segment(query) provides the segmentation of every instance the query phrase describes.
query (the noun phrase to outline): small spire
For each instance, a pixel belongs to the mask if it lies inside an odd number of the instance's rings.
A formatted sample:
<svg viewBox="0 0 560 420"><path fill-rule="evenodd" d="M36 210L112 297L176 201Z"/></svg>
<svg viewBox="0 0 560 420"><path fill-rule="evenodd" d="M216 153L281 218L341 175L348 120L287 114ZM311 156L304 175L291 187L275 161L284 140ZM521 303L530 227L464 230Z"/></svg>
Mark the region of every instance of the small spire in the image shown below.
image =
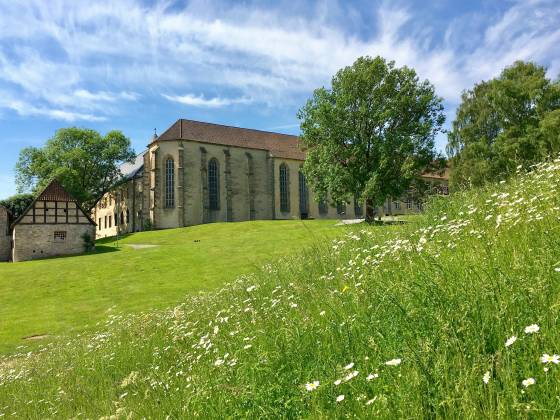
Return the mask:
<svg viewBox="0 0 560 420"><path fill-rule="evenodd" d="M154 129L154 133L152 139L155 140L158 138L157 131L155 127Z"/></svg>

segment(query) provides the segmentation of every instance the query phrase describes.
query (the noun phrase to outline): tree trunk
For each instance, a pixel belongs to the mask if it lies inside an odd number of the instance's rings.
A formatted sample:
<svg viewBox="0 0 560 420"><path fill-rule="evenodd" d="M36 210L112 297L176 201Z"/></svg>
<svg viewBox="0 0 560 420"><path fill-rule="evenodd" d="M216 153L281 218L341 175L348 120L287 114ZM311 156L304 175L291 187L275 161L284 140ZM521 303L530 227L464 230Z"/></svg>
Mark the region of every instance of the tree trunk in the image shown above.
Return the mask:
<svg viewBox="0 0 560 420"><path fill-rule="evenodd" d="M370 222L374 221L375 215L375 209L374 204L372 199L368 198L367 200L366 198L366 213L365 220L366 222Z"/></svg>

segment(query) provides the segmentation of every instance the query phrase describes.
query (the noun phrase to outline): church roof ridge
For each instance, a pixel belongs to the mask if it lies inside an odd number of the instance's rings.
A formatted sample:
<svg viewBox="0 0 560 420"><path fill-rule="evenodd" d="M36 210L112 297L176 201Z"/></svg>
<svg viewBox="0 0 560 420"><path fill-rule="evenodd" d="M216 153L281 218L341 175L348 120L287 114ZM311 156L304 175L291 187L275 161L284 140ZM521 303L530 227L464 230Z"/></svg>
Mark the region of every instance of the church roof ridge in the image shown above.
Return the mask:
<svg viewBox="0 0 560 420"><path fill-rule="evenodd" d="M205 143L270 151L273 156L301 160L305 160L305 153L300 147L300 138L299 136L255 129L237 127L185 119L179 119L160 135L156 141L183 140L190 140Z"/></svg>

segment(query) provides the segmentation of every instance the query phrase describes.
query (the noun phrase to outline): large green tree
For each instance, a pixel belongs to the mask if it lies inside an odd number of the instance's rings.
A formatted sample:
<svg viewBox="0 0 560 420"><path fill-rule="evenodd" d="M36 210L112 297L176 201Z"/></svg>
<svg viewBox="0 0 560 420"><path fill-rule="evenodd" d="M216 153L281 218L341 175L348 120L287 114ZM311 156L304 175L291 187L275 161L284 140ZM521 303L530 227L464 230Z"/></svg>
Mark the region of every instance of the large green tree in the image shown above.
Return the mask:
<svg viewBox="0 0 560 420"><path fill-rule="evenodd" d="M304 171L319 200L324 200L328 195L333 202L345 202L355 197L366 204L366 216L371 219L377 206L381 206L388 197L399 197L413 186L422 172L435 169L434 164L441 161L435 152L434 139L444 122L442 99L436 95L433 85L426 80L420 81L415 71L407 67L396 68L393 62L388 62L382 58L361 57L356 60L353 65L342 69L332 78L331 87L314 90L313 97L299 110L298 117L301 121L302 141L307 150L307 155Z"/></svg>
<svg viewBox="0 0 560 420"><path fill-rule="evenodd" d="M110 131L104 137L94 130L72 127L57 130L54 136L41 148L29 147L22 150L16 165L16 183L18 192L30 190L35 192L45 186L52 178L57 178L68 191L87 209L92 208L98 200L120 180L119 163L132 160L135 156L131 146L130 140L119 131Z"/></svg>
<svg viewBox="0 0 560 420"><path fill-rule="evenodd" d="M560 152L560 83L547 79L545 68L529 62L519 61L504 69L499 77L476 84L473 89L463 92L462 100L448 136L447 152L452 158L451 183L456 186L480 185L498 179L502 179L515 172L519 165L525 168Z"/></svg>
<svg viewBox="0 0 560 420"><path fill-rule="evenodd" d="M0 200L0 205L6 208L10 213L13 219L17 219L32 202L34 198L33 194L26 193L28 194L17 194L6 199Z"/></svg>

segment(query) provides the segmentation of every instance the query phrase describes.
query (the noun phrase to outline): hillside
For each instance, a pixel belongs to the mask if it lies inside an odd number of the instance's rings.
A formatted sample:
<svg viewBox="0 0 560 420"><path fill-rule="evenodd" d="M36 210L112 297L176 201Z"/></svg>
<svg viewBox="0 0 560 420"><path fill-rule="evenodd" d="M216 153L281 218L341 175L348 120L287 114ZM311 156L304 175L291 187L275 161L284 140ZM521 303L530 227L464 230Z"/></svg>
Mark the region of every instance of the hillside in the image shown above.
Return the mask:
<svg viewBox="0 0 560 420"><path fill-rule="evenodd" d="M410 224L394 227L359 227L340 238L295 256L264 265L260 271L241 277L218 290L191 296L175 307L134 316L111 315L98 333L0 362L0 415L19 417L96 417L113 415L117 418L206 418L385 417L433 417L466 418L557 417L560 412L559 320L560 308L560 159L488 189L459 194L431 202L427 213Z"/></svg>
<svg viewBox="0 0 560 420"><path fill-rule="evenodd" d="M104 321L109 313L127 313L166 307L177 304L189 293L213 289L241 274L249 273L269 259L289 254L304 246L343 233L343 228L334 226L336 221L261 221L250 223L221 223L177 229L136 233L116 242L112 239L98 241L96 252L86 255L18 263L0 263L0 354L13 352L17 346L24 345L35 347L40 343L94 329L99 321Z"/></svg>

